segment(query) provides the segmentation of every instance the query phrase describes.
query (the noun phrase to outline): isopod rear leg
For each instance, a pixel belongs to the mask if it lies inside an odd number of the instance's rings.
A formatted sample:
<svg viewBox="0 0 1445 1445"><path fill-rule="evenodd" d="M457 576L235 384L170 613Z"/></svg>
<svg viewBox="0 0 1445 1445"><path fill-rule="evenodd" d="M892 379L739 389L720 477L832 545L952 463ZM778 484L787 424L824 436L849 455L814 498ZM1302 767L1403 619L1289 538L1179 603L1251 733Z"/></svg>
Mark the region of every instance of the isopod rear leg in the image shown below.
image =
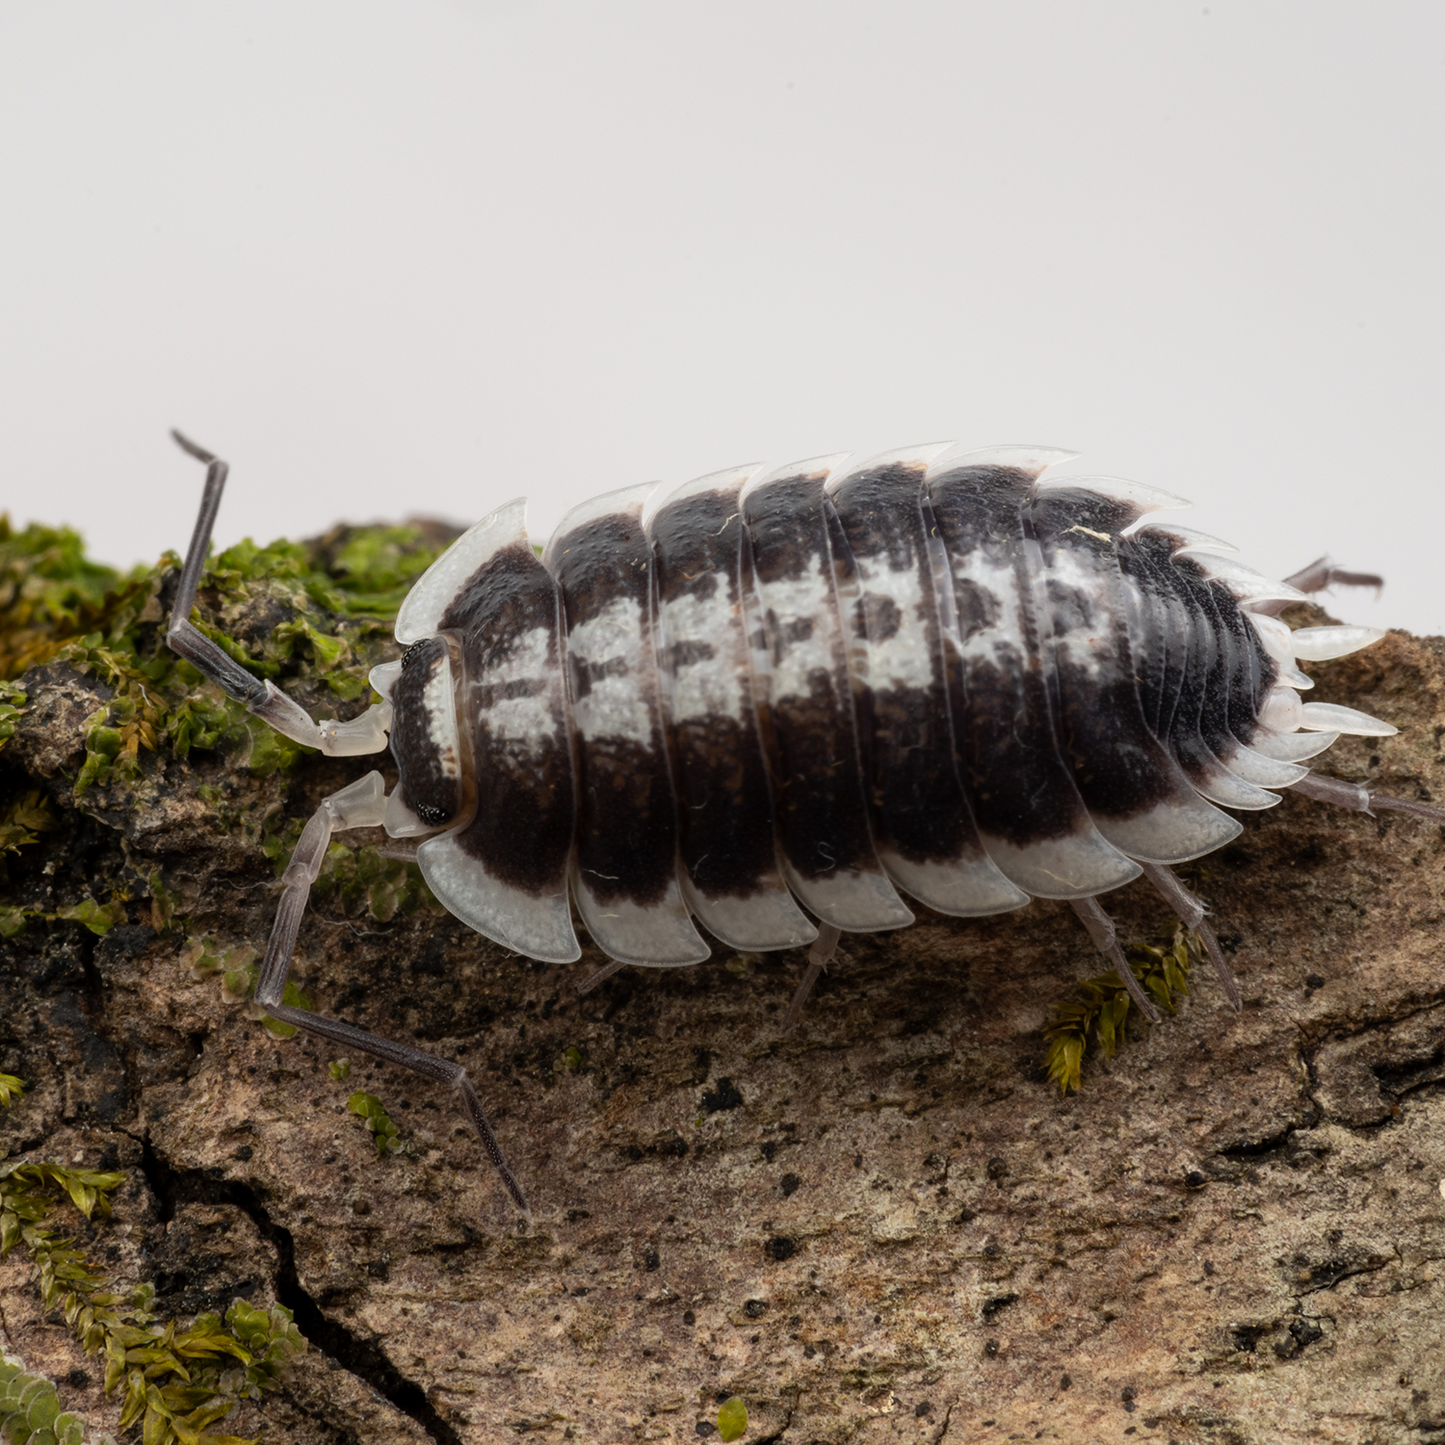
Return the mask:
<svg viewBox="0 0 1445 1445"><path fill-rule="evenodd" d="M1322 591L1333 585L1382 588L1385 580L1378 575L1354 572L1331 565L1327 557L1320 557L1285 580L1286 584L1306 593L1314 593Z"/></svg>
<svg viewBox="0 0 1445 1445"><path fill-rule="evenodd" d="M1370 815L1376 810L1399 812L1445 824L1445 809L1412 800L1395 798L1343 780L1312 772L1308 776L1289 786L1290 790L1299 792L1314 799Z"/></svg>
<svg viewBox="0 0 1445 1445"><path fill-rule="evenodd" d="M1158 1023L1161 1017L1134 975L1118 943L1114 922L1093 897L1070 900L1071 906L1085 926L1097 948L1113 965L1130 997L1151 1023Z"/></svg>
<svg viewBox="0 0 1445 1445"><path fill-rule="evenodd" d="M1309 594L1321 592L1334 585L1374 588L1378 594L1385 580L1379 575L1351 571L1331 565L1327 557L1321 557L1285 579L1285 585ZM1267 615L1277 616L1292 604L1288 600L1272 599L1251 603L1251 610Z"/></svg>
<svg viewBox="0 0 1445 1445"><path fill-rule="evenodd" d="M781 1034L786 1035L794 1028L819 977L835 954L841 935L841 930L830 924L820 923L817 937L809 949L804 975L797 988L781 1026Z"/></svg>
<svg viewBox="0 0 1445 1445"><path fill-rule="evenodd" d="M1219 982L1235 1012L1241 1012L1242 1004L1235 980L1224 958L1216 936L1207 921L1205 905L1184 886L1167 866L1141 861L1141 868L1159 893L1177 914L1186 928L1197 934L1204 943Z"/></svg>
<svg viewBox="0 0 1445 1445"><path fill-rule="evenodd" d="M465 1068L414 1047L390 1040L338 1020L332 1020L282 1003L299 927L333 832L358 827L380 826L385 812L385 786L381 774L375 771L324 799L304 829L283 876L284 887L258 980L255 1001L277 1020L387 1062L394 1063L454 1088L460 1095L469 1118L510 1196L522 1211L530 1213L528 1202L504 1155Z"/></svg>
<svg viewBox="0 0 1445 1445"><path fill-rule="evenodd" d="M167 642L172 651L184 658L231 697L287 737L333 756L353 756L380 752L387 747L391 713L390 703L375 704L354 720L315 722L298 703L268 681L257 679L189 621L208 554L213 528L229 471L228 464L173 429L171 436L183 450L208 466L202 499L167 629Z"/></svg>

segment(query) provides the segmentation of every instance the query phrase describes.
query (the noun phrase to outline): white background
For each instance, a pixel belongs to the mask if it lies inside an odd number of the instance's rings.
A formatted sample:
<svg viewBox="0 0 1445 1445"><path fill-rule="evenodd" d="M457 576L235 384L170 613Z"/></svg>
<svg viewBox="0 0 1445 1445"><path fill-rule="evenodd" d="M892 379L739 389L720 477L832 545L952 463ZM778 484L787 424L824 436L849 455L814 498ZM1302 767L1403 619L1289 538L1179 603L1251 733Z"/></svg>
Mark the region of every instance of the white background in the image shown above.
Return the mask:
<svg viewBox="0 0 1445 1445"><path fill-rule="evenodd" d="M1279 576L1323 553L1389 577L1383 600L1345 593L1333 605L1349 619L1442 632L1440 454L1445 5L1401 3L840 3L479 4L458 3L30 4L0 0L0 503L16 518L83 524L96 555L124 566L186 543L202 474L165 436L177 424L234 464L217 539L313 534L334 521L435 514L467 521L524 492L538 539L582 497L653 477L678 482L728 464L943 439L1046 442L1083 451L1085 466L1181 492L1199 505L1180 520L1238 542L1251 563Z"/></svg>

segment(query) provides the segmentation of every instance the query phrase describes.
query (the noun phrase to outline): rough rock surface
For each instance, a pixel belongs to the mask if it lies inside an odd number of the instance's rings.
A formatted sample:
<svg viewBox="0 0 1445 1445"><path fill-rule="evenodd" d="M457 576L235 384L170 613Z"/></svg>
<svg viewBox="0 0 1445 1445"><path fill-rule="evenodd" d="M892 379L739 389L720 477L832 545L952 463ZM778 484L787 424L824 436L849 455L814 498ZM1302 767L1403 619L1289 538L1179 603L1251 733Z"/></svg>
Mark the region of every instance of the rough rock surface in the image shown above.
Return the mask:
<svg viewBox="0 0 1445 1445"><path fill-rule="evenodd" d="M627 970L579 1001L574 984L604 960L553 968L509 956L430 905L382 924L334 897L303 924L295 975L316 1006L468 1063L534 1206L529 1222L512 1210L445 1090L363 1060L339 1083L319 1042L276 1040L187 960L194 939L226 947L263 943L276 893L259 820L303 817L365 764L309 758L292 776L255 777L214 753L142 754L142 779L72 794L85 721L107 692L92 676L59 666L30 674L31 703L0 763L0 785L48 788L65 824L11 865L7 899L43 909L129 892L128 919L99 938L76 922L35 923L0 947L0 1066L31 1086L0 1126L8 1152L128 1170L113 1217L85 1239L122 1282L151 1278L171 1314L281 1298L311 1342L286 1391L240 1411L221 1428L279 1444L536 1438L601 1442L714 1438L719 1399L742 1396L755 1443L1090 1440L1407 1442L1445 1435L1445 1046L1445 971L1440 952L1445 829L1396 816L1360 817L1291 796L1188 875L1214 908L1246 1001L1237 1018L1202 971L1178 1016L1137 1032L1111 1065L1089 1052L1082 1093L1064 1098L1041 1076L1042 1028L1075 979L1101 970L1067 906L1045 904L982 923L927 916L897 935L852 938L789 1039L777 1027L803 963L797 953L653 974ZM1366 654L1317 668L1320 696L1391 718L1401 735L1339 744L1324 769L1405 797L1445 796L1445 641L1394 634ZM106 1424L99 1372L39 1301L18 1251L0 1270L5 1340L61 1384L67 1406ZM383 1159L344 1100L357 1087L384 1099L407 1149ZM1167 935L1173 919L1137 884L1109 901L1126 938ZM149 898L146 879L164 882L174 914Z"/></svg>

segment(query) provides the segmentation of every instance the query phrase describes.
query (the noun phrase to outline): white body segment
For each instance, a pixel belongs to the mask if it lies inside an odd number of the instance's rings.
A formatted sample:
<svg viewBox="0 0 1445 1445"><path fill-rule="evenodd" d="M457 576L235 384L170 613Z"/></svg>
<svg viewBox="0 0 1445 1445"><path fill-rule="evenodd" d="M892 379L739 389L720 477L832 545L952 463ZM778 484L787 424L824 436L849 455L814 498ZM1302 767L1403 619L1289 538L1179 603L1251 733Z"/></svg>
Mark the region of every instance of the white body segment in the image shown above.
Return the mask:
<svg viewBox="0 0 1445 1445"><path fill-rule="evenodd" d="M737 540L724 550L707 556L681 580L690 584L659 603L657 624L662 708L677 745L723 726L738 737L738 746L755 746L756 712ZM679 881L687 906L712 934L731 947L752 951L769 951L811 944L818 931L794 901L773 849L771 864L756 875L752 891L742 897L695 882L686 867L679 867ZM741 490L760 468L746 465L700 478L670 493L646 522L656 551L666 552L674 509L708 505L713 518L722 513L722 525L708 528L710 538L692 540L694 549L730 533L741 514ZM685 826L698 827L700 814L717 805L708 794L699 800L678 799Z"/></svg>
<svg viewBox="0 0 1445 1445"><path fill-rule="evenodd" d="M659 485L650 483L606 494L571 510L560 522L543 552L543 562L562 588L567 614L568 704L582 771L582 829L588 828L588 809L595 798L590 776L632 766L654 777L651 805L675 811L664 739L649 563L646 546L630 554L624 579L609 574L606 563L585 556L599 527L621 528L624 541L644 543L643 511ZM620 881L582 847L572 861L573 896L588 932L613 960L649 966L680 966L704 961L712 951L693 925L677 874L675 854L659 895L643 899L618 894L612 886ZM628 819L609 816L608 827L627 827Z"/></svg>
<svg viewBox="0 0 1445 1445"><path fill-rule="evenodd" d="M1111 846L1093 824L1086 822L1067 835L1022 845L991 829L980 818L978 835L994 864L1018 889L1034 897L1072 899L1112 890L1139 876L1140 866ZM959 643L963 666L974 664L1007 675L1033 655L1040 632L1031 585L1025 586L1017 561L999 559L986 547L949 557L954 592L991 598L991 619L979 621ZM1000 447L954 455L946 450L930 464L924 480L929 487L941 482L957 468L1007 467L1031 475L1036 486L1042 470L1075 455L1053 449L1029 447Z"/></svg>
<svg viewBox="0 0 1445 1445"><path fill-rule="evenodd" d="M755 563L743 580L748 597L750 630L766 643L752 652L755 701L775 719L811 705L815 694L828 697L832 708L851 695L846 659L848 653L836 596L833 560L822 522L794 541L800 558L787 577L766 578ZM791 891L821 920L847 932L874 932L905 926L914 919L875 858L822 874L804 873L784 848L779 858ZM820 488L846 454L812 459L753 477L739 495L745 527L759 529L767 489L803 480ZM855 732L851 754L832 758L830 767L857 770ZM790 779L776 778L777 786L790 787ZM850 718L844 722L844 731L853 726Z"/></svg>

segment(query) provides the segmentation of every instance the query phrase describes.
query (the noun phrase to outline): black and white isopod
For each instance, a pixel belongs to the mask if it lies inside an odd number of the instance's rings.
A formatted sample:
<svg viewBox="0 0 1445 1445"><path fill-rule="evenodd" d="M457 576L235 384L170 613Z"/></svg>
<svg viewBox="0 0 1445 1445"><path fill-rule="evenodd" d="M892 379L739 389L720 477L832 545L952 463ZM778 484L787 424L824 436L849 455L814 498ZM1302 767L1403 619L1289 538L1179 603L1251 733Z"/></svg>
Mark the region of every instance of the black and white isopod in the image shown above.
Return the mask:
<svg viewBox="0 0 1445 1445"><path fill-rule="evenodd" d="M1303 766L1343 734L1388 735L1394 727L1349 708L1300 700L1311 683L1295 663L1347 655L1384 635L1362 626L1288 628L1277 612L1334 581L1369 581L1316 564L1281 584L1225 558L1227 543L1148 519L1182 500L1117 478L1043 476L1073 454L1045 448L914 446L854 464L843 456L717 472L662 495L650 484L599 497L569 512L537 557L519 500L499 508L458 538L408 593L395 623L404 656L370 674L382 701L351 722L318 724L273 684L256 680L188 622L227 472L226 463L177 436L209 473L168 632L169 646L284 735L335 756L393 751L400 782L389 798L376 771L325 799L303 832L289 865L255 997L277 1019L453 1085L516 1203L526 1205L464 1067L281 1002L298 928L332 832L377 824L408 844L436 898L470 927L521 955L561 964L581 958L572 910L614 967L695 965L711 955L710 937L750 952L812 946L788 1024L843 933L891 930L911 923L910 897L946 915L981 916L1019 909L1035 897L1068 900L1149 1018L1158 1017L1126 965L1099 897L1144 873L1190 928L1199 929L1232 1002L1239 998L1199 903L1169 868L1217 849L1241 831L1228 811L1269 808L1288 787L1352 809L1389 808L1445 820L1445 811L1320 776Z"/></svg>

